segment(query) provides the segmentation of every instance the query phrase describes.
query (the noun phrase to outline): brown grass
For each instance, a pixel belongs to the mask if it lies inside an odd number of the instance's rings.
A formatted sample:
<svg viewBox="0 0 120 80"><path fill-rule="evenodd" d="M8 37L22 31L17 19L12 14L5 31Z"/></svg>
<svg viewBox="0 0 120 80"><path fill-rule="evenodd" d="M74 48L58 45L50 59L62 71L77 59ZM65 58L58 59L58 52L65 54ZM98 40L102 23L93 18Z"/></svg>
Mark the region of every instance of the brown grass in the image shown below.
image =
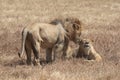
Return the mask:
<svg viewBox="0 0 120 80"><path fill-rule="evenodd" d="M118 0L0 0L0 80L119 80L120 78L120 1ZM61 60L55 62L51 64L48 64L42 67L34 66L27 66L24 60L23 63L18 57L17 53L20 48L21 42L21 32L23 28L29 24L37 22L48 22L53 19L57 17L70 17L68 16L76 17L80 19L84 24L84 27L82 37L85 38L89 38L94 40L93 46L94 44L96 51L98 51L103 58L103 61L99 63L89 62L87 62L81 59L73 59L65 61L61 61ZM41 57L45 57L45 53L43 49L42 52Z"/></svg>

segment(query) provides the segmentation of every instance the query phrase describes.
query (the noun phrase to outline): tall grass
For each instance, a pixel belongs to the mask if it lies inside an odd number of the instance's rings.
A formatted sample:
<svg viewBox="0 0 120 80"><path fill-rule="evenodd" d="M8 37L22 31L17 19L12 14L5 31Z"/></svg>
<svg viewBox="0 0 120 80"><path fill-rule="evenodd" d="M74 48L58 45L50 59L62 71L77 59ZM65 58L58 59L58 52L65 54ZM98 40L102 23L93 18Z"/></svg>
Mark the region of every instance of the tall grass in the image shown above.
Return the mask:
<svg viewBox="0 0 120 80"><path fill-rule="evenodd" d="M120 1L118 0L64 0L12 0L0 0L0 80L119 80L120 78L120 46L120 22ZM57 18L72 17L70 16L79 18L83 23L83 28L82 35L81 37L85 38L89 38L93 40L94 40L93 44L97 52L98 51L99 52L103 59L103 61L99 63L91 62L87 62L82 59L74 59L63 61L59 60L50 64L41 67L37 66L27 66L25 62L25 55L23 62L18 58L17 52L19 51L21 44L21 32L23 28L24 27L33 23L40 22L48 22L55 18ZM42 48L41 57L45 59L45 52Z"/></svg>

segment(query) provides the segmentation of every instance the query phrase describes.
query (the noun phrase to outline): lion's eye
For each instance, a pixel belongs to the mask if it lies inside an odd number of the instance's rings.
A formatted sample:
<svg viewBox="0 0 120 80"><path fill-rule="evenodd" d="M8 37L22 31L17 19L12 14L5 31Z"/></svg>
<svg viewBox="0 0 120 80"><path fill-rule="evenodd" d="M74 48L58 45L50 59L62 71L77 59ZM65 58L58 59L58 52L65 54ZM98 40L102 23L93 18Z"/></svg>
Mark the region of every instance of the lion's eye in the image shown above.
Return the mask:
<svg viewBox="0 0 120 80"><path fill-rule="evenodd" d="M67 29L66 32L69 32Z"/></svg>

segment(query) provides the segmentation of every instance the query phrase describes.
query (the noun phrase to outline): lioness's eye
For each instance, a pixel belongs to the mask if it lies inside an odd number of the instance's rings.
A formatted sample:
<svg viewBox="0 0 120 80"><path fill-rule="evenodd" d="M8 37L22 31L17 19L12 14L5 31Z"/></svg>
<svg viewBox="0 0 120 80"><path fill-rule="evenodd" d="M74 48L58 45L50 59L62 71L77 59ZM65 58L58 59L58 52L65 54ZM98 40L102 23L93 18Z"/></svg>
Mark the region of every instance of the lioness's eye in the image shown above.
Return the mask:
<svg viewBox="0 0 120 80"><path fill-rule="evenodd" d="M85 44L89 44L89 42L85 42Z"/></svg>
<svg viewBox="0 0 120 80"><path fill-rule="evenodd" d="M68 21L68 18L65 20Z"/></svg>

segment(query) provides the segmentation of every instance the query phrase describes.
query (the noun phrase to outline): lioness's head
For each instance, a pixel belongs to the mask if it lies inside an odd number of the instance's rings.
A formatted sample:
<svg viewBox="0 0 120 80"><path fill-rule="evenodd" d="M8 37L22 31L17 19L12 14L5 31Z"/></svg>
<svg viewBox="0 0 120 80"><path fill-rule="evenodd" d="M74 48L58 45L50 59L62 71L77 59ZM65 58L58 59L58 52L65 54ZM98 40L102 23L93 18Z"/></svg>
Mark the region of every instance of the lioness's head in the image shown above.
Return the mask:
<svg viewBox="0 0 120 80"><path fill-rule="evenodd" d="M79 41L79 50L82 51L82 52L87 59L90 60L101 61L102 59L103 58L99 55L100 54L96 52L92 44L93 40L85 39L83 39Z"/></svg>
<svg viewBox="0 0 120 80"><path fill-rule="evenodd" d="M79 45L85 48L90 47L92 42L90 39L80 39L79 41Z"/></svg>
<svg viewBox="0 0 120 80"><path fill-rule="evenodd" d="M89 55L89 51L92 49L93 45L92 44L92 40L88 39L81 39L79 42L79 48L83 50L85 54L85 55Z"/></svg>
<svg viewBox="0 0 120 80"><path fill-rule="evenodd" d="M81 24L82 26L82 24L80 20L76 18L66 18L64 22L64 27L67 32L67 34L70 40L74 41L75 43L78 42L79 39L81 34L82 28Z"/></svg>

